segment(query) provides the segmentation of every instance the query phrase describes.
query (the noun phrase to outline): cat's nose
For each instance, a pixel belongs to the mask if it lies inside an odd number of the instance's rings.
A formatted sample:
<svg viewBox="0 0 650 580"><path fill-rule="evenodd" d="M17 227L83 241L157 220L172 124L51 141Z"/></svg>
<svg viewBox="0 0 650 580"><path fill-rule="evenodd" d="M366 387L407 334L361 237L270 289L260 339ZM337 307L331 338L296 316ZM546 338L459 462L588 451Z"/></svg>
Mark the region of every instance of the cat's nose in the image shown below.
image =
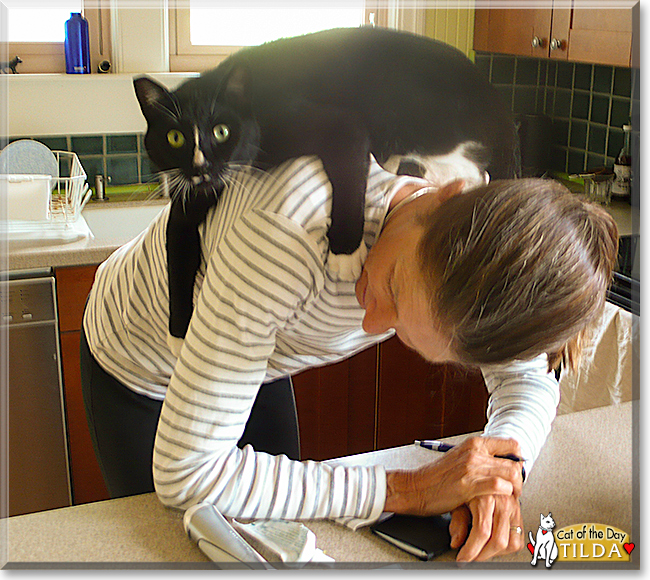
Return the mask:
<svg viewBox="0 0 650 580"><path fill-rule="evenodd" d="M211 180L211 176L207 173L203 174L201 174L192 176L191 180L194 185L199 185L206 182L210 182Z"/></svg>
<svg viewBox="0 0 650 580"><path fill-rule="evenodd" d="M194 151L193 162L193 166L196 168L204 167L206 164L206 159L200 148L196 147Z"/></svg>

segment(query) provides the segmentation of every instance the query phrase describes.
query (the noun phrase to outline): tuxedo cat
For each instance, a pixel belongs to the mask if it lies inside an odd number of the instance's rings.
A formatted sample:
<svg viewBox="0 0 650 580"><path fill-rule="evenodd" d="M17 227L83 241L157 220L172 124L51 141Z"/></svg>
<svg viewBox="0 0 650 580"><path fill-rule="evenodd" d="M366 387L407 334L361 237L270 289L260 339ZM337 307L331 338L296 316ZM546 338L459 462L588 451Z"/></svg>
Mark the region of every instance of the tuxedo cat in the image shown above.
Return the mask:
<svg viewBox="0 0 650 580"><path fill-rule="evenodd" d="M134 79L135 91L148 125L145 143L148 154L159 169L175 175L167 237L168 269L170 293L170 335L184 338L191 315L194 278L200 262L198 227L211 207L215 205L232 169L245 164L265 169L300 155L317 155L321 159L332 186L331 224L328 233L331 254L351 254L362 245L366 181L371 153L387 170L430 178L444 167L446 182L458 174L468 182L483 183L488 173L493 178L513 178L518 170L516 131L510 113L496 90L459 50L426 37L380 28L365 27L354 29L335 29L271 42L237 51L216 68L187 81L171 93L148 77Z"/></svg>

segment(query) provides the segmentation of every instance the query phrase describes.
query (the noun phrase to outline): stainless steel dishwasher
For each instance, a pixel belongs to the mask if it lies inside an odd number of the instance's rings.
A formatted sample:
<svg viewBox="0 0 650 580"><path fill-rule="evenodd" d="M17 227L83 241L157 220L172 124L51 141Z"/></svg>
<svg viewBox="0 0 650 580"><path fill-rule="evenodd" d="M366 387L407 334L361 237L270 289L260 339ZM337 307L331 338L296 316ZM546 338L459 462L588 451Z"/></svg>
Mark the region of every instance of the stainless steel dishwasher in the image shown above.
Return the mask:
<svg viewBox="0 0 650 580"><path fill-rule="evenodd" d="M72 504L71 484L62 382L55 279L50 269L4 272L0 281L0 299L6 304L1 323L7 332L9 346L8 361L8 448L9 452L8 471L9 516L68 506Z"/></svg>

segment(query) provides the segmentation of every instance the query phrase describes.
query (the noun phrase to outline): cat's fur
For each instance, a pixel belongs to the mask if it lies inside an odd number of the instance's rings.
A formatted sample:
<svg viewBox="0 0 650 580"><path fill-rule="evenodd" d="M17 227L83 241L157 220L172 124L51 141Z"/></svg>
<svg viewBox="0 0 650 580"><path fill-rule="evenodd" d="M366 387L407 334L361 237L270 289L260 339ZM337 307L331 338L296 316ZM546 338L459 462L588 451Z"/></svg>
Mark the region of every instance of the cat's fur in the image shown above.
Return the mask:
<svg viewBox="0 0 650 580"><path fill-rule="evenodd" d="M529 539L534 549L531 565L535 566L538 559L543 559L547 568L550 568L553 563L558 556L558 548L553 533L555 526L555 522L550 511L547 517L540 513L540 525L536 534L535 540L529 530Z"/></svg>
<svg viewBox="0 0 650 580"><path fill-rule="evenodd" d="M446 160L447 180L458 174L470 181L482 182L487 171L492 178L514 177L518 169L515 126L497 92L461 52L445 44L420 36L383 28L337 29L281 40L239 50L215 69L187 81L171 93L145 76L134 80L137 97L149 125L144 144L157 168L176 172L167 244L170 285L170 334L182 338L191 318L193 285L200 258L197 228L217 199L231 169L248 163L267 169L295 156L319 155L333 188L329 241L332 254L352 254L362 243L366 183L370 152L389 170L398 170L400 156L405 161L400 172L432 177L434 158ZM171 148L167 137L169 130L182 131L185 145ZM224 125L228 128L227 140L223 141Z"/></svg>

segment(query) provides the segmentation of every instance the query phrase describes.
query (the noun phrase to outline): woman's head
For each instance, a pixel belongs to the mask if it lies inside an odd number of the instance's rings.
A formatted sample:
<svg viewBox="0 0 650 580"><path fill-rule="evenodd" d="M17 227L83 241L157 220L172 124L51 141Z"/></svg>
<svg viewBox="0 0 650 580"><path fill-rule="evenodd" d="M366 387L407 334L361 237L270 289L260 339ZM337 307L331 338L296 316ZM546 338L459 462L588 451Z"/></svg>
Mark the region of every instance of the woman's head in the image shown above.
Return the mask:
<svg viewBox="0 0 650 580"><path fill-rule="evenodd" d="M555 181L538 179L521 179L510 181L499 181L450 198L419 219L424 231L418 245L418 259L429 294L431 312L450 333L454 351L459 361L471 364L488 364L530 358L546 351L553 367L563 358L570 364L574 363L584 331L602 309L616 259L618 234L614 221L603 208L585 201Z"/></svg>

